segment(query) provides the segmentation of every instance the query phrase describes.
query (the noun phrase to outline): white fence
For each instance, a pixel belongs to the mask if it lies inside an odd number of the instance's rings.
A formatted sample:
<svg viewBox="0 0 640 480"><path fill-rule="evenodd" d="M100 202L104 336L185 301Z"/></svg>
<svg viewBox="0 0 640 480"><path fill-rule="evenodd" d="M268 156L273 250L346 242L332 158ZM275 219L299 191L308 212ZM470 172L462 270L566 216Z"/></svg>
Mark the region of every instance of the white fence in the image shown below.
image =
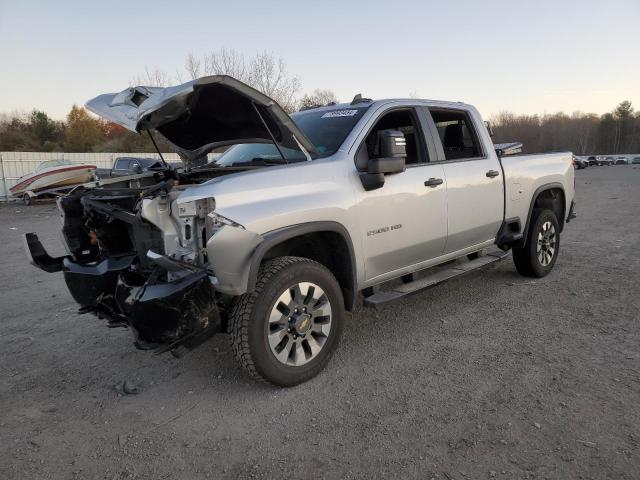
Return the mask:
<svg viewBox="0 0 640 480"><path fill-rule="evenodd" d="M19 178L34 171L39 164L46 161L63 159L71 161L75 163L94 165L99 168L111 168L113 164L114 159L118 157L159 158L158 153L73 153L51 152L0 152L0 201L5 201L11 198L10 188L17 183ZM180 160L177 154L173 153L162 153L167 162L179 162Z"/></svg>

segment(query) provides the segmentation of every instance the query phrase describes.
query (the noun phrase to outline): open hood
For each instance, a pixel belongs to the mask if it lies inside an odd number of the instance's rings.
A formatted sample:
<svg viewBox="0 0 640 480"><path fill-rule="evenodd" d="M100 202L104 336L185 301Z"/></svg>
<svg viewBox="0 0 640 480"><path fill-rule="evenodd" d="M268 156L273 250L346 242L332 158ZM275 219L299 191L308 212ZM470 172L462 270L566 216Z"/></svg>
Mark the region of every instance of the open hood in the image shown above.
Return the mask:
<svg viewBox="0 0 640 480"><path fill-rule="evenodd" d="M239 143L261 143L272 142L272 135L280 146L302 150L309 154L314 154L314 146L287 114L274 100L232 77L221 75L200 78L174 87L131 87L119 93L103 94L87 102L86 107L95 114L135 132L151 129L156 129L169 140L187 161L200 157L216 147Z"/></svg>

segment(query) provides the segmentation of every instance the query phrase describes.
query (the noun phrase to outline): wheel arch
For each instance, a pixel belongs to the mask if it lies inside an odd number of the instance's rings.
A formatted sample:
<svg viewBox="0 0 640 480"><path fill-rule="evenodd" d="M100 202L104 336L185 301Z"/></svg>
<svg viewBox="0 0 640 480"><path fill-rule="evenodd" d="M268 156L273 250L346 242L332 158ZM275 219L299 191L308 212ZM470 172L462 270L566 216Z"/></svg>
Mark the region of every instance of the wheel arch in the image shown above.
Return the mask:
<svg viewBox="0 0 640 480"><path fill-rule="evenodd" d="M342 292L346 310L350 310L354 308L356 293L356 268L354 248L351 238L346 228L337 222L321 221L295 225L276 230L263 235L264 240L256 247L250 260L247 292L254 291L256 284L260 265L266 260L280 256L290 255L308 258L322 264L332 272L338 282Z"/></svg>
<svg viewBox="0 0 640 480"><path fill-rule="evenodd" d="M522 231L526 235L528 232L532 215L534 208L546 208L552 210L556 215L560 228L561 233L565 223L566 199L564 188L562 184L558 182L554 182L540 186L534 191L528 212L526 222Z"/></svg>

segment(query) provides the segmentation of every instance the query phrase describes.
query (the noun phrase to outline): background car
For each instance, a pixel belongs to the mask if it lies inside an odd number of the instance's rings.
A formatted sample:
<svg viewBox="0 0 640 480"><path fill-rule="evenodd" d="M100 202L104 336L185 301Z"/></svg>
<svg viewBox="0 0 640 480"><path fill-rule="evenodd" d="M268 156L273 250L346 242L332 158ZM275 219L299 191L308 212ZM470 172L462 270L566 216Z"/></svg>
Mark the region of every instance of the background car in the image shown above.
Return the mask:
<svg viewBox="0 0 640 480"><path fill-rule="evenodd" d="M596 156L589 156L587 159L588 165L591 166L596 166L598 165L598 161Z"/></svg>
<svg viewBox="0 0 640 480"><path fill-rule="evenodd" d="M640 164L640 156L636 157L634 157L631 163L634 164Z"/></svg>
<svg viewBox="0 0 640 480"><path fill-rule="evenodd" d="M581 169L586 168L590 165L585 161L580 159L574 155L573 158L573 166L578 170L583 170Z"/></svg>
<svg viewBox="0 0 640 480"><path fill-rule="evenodd" d="M607 157L600 159L598 164L601 166L607 165L608 166L612 165L613 164L615 160L614 157Z"/></svg>
<svg viewBox="0 0 640 480"><path fill-rule="evenodd" d="M626 157L617 157L617 159L615 161L615 165L627 165L628 163Z"/></svg>
<svg viewBox="0 0 640 480"><path fill-rule="evenodd" d="M588 167L589 165L587 161L574 156L573 159L573 163L575 168L578 169L584 169Z"/></svg>

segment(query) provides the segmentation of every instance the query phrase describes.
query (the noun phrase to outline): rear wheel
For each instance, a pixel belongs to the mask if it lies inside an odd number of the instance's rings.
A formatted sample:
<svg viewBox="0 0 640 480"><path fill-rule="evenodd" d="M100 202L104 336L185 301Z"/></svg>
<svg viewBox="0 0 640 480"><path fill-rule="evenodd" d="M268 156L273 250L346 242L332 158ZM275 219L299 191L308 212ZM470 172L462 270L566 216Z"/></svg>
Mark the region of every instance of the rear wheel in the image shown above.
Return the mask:
<svg viewBox="0 0 640 480"><path fill-rule="evenodd" d="M32 201L32 200L31 196L27 193L24 193L22 197L22 201L25 206L27 206L31 205Z"/></svg>
<svg viewBox="0 0 640 480"><path fill-rule="evenodd" d="M557 259L560 245L560 239L559 224L556 216L552 210L534 209L532 214L530 227L527 233L526 243L523 247L513 248L513 258L517 271L522 275L530 277L543 277L549 273L553 268Z"/></svg>
<svg viewBox="0 0 640 480"><path fill-rule="evenodd" d="M337 345L341 334L344 315L343 298L338 284L330 271L319 263L301 257L279 257L262 264L255 290L238 298L234 304L230 314L232 345L238 360L251 375L267 382L280 386L292 386L303 382L315 376L325 367Z"/></svg>

